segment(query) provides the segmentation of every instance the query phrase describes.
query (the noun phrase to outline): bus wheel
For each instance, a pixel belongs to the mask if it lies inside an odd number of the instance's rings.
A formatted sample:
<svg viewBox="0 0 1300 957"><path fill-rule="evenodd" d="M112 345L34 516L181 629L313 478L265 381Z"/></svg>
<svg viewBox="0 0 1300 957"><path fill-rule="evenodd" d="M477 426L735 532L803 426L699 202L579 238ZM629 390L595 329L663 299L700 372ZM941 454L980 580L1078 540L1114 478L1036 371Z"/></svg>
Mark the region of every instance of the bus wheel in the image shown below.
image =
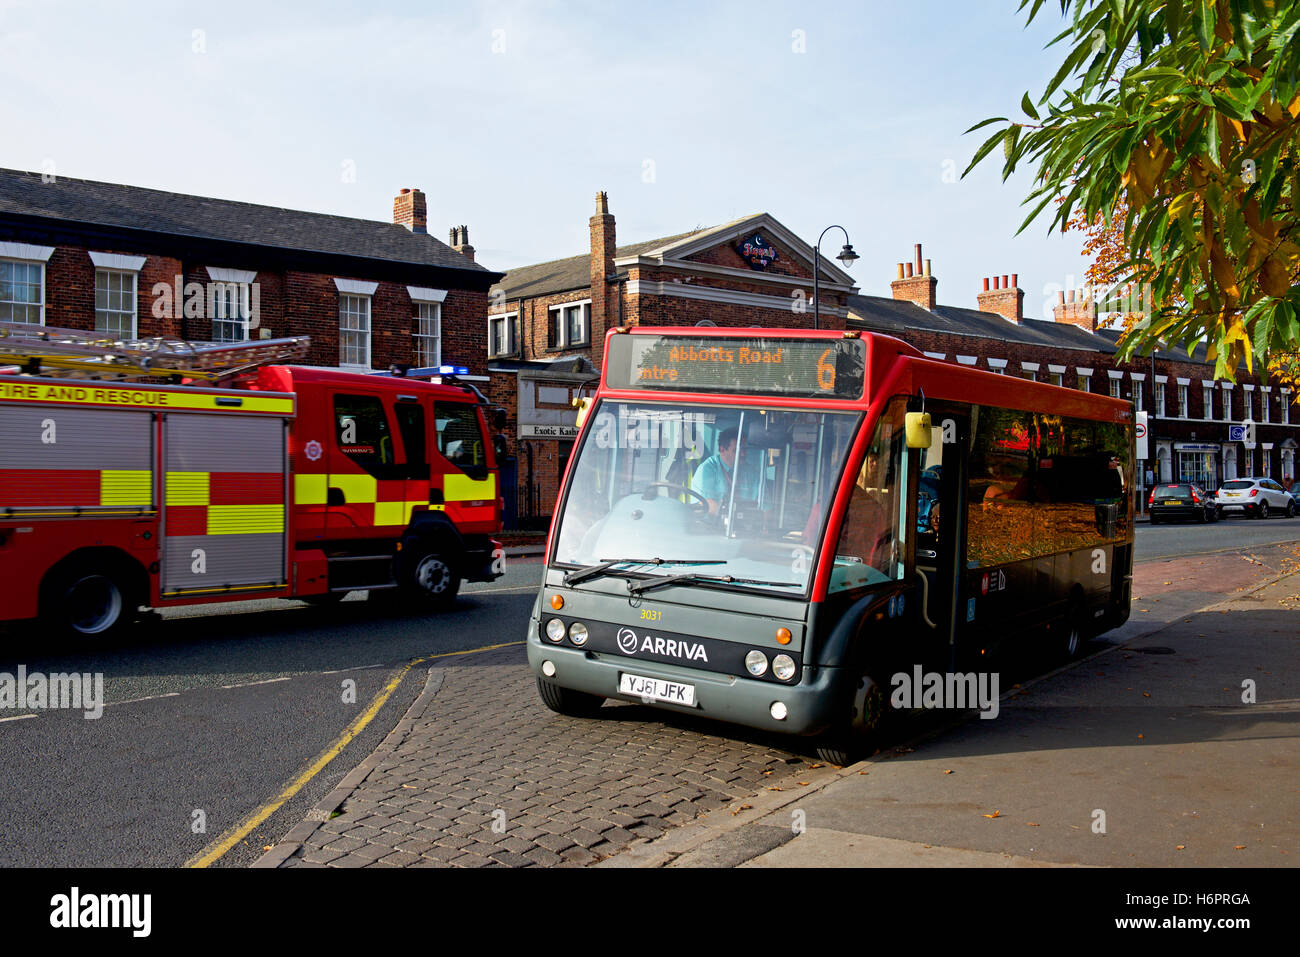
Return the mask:
<svg viewBox="0 0 1300 957"><path fill-rule="evenodd" d="M414 562L405 586L406 592L427 606L437 609L449 607L455 600L460 584L459 577L444 558L435 551L423 555Z"/></svg>
<svg viewBox="0 0 1300 957"><path fill-rule="evenodd" d="M606 699L600 696L565 688L538 677L537 686L540 698L549 709L560 714L573 717L591 717L597 713Z"/></svg>
<svg viewBox="0 0 1300 957"><path fill-rule="evenodd" d="M45 590L42 615L55 631L63 636L83 640L92 639L99 642L118 636L134 619L138 606L125 580L116 572L91 563L73 565L59 572L49 580Z"/></svg>
<svg viewBox="0 0 1300 957"><path fill-rule="evenodd" d="M816 744L816 753L819 759L833 765L847 766L874 752L889 718L889 702L882 688L868 675L864 674L859 677L854 693L851 715L847 723L827 732Z"/></svg>

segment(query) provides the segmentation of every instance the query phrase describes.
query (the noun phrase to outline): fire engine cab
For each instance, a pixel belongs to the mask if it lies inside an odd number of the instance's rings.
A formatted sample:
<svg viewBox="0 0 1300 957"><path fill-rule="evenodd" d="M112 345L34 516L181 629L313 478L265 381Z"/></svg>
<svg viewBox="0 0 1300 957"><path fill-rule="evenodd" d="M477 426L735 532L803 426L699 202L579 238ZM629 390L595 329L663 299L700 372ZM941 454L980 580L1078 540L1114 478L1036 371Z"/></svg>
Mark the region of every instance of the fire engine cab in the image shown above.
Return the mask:
<svg viewBox="0 0 1300 957"><path fill-rule="evenodd" d="M40 617L63 634L103 637L125 628L142 608L273 596L326 603L363 588L440 609L453 602L461 581L492 581L505 570L497 534L503 518L486 402L472 386L435 376L431 381L270 363L306 355L306 338L212 345L160 340L110 342L88 333L0 323L0 617L0 621Z"/></svg>

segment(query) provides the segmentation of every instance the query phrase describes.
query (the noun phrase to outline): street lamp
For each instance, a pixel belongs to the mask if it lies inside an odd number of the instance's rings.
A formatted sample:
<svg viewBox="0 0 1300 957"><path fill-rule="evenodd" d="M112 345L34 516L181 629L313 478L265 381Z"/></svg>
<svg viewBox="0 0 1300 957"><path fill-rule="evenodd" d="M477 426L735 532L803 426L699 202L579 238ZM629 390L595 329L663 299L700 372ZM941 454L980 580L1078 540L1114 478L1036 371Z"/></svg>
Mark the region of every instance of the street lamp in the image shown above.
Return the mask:
<svg viewBox="0 0 1300 957"><path fill-rule="evenodd" d="M814 248L813 267L814 277L814 293L813 298L814 320L814 329L820 329L819 320L820 304L819 300L820 242L831 229L839 229L845 235L845 242L840 253L836 258L849 268L859 257L852 247L847 232L842 226L832 225L823 230Z"/></svg>

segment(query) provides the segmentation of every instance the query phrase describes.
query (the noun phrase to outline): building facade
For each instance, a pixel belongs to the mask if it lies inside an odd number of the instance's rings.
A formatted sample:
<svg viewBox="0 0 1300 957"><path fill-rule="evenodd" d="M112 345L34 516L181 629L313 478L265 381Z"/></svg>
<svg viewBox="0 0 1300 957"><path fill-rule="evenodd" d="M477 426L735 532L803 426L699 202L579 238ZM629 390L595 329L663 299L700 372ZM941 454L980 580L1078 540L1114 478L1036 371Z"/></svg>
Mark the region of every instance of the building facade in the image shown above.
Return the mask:
<svg viewBox="0 0 1300 957"><path fill-rule="evenodd" d="M463 365L478 375L486 375L482 320L489 286L502 276L477 264L464 227L453 228L450 246L428 234L425 196L420 190L404 189L395 197L392 222L364 220L26 172L0 170L0 320L129 338L166 336L202 342L311 336L310 364L359 371L386 370L391 366Z"/></svg>

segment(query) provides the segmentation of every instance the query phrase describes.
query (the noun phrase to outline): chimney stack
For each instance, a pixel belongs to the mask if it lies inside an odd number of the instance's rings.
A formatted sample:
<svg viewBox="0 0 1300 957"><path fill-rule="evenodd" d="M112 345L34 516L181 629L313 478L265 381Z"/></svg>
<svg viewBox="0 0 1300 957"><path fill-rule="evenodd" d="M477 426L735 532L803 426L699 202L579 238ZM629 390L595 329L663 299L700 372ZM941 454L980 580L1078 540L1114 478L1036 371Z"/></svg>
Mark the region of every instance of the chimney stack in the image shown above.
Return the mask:
<svg viewBox="0 0 1300 957"><path fill-rule="evenodd" d="M922 257L922 245L918 243L914 247L914 257L912 262L897 264L897 277L891 284L893 299L911 302L929 311L934 309L937 303L936 293L937 281L931 274L931 261Z"/></svg>
<svg viewBox="0 0 1300 957"><path fill-rule="evenodd" d="M603 342L606 330L618 321L617 284L608 281L615 271L616 239L615 218L609 211L607 194L602 191L596 194L596 211L589 221L590 235L590 252L589 273L591 300L591 328L589 332L589 342L595 345Z"/></svg>
<svg viewBox="0 0 1300 957"><path fill-rule="evenodd" d="M1072 324L1090 332L1095 332L1097 327L1097 316L1095 304L1090 295L1081 289L1077 297L1074 289L1070 289L1067 296L1065 291L1059 292L1058 301L1053 310L1053 317L1055 322Z"/></svg>
<svg viewBox="0 0 1300 957"><path fill-rule="evenodd" d="M978 310L995 313L1012 322L1019 324L1023 319L1023 292L1018 286L1018 274L991 277L993 289L989 289L990 281L988 277L983 280L983 290L977 296Z"/></svg>
<svg viewBox="0 0 1300 957"><path fill-rule="evenodd" d="M469 244L467 225L451 227L449 245L457 252L473 261L475 257L475 248Z"/></svg>
<svg viewBox="0 0 1300 957"><path fill-rule="evenodd" d="M425 194L420 189L402 188L394 200L393 213L393 222L417 233L427 233L427 211Z"/></svg>

